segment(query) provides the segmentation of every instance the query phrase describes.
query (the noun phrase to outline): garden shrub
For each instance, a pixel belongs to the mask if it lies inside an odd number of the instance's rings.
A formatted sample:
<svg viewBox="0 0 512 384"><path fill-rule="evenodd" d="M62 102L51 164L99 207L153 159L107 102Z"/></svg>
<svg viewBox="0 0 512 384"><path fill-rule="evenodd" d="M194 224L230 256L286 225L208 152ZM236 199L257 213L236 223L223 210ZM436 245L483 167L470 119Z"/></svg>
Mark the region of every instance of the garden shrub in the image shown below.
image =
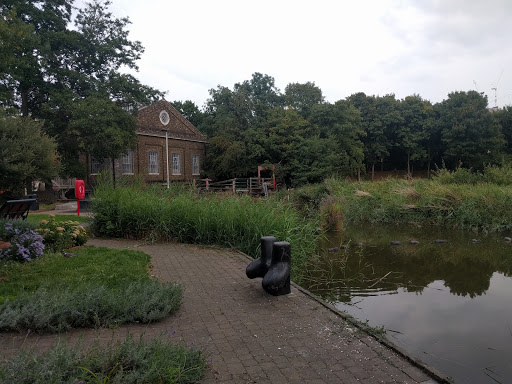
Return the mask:
<svg viewBox="0 0 512 384"><path fill-rule="evenodd" d="M56 221L54 215L50 215L49 220L42 220L39 224L36 230L39 234L43 236L43 240L47 250L54 252L60 252L69 248L85 244L87 240L87 235L85 229L76 221Z"/></svg>
<svg viewBox="0 0 512 384"><path fill-rule="evenodd" d="M167 283L161 283L155 280L142 280L133 282L125 282L118 288L110 288L93 283L89 284L83 284L73 287L42 287L33 293L27 293L17 297L13 301L7 300L0 307L0 331L12 331L29 330L42 333L51 332L61 332L74 328L89 327L93 328L118 326L127 323L149 323L162 319L179 308L182 298L182 289L179 284Z"/></svg>
<svg viewBox="0 0 512 384"><path fill-rule="evenodd" d="M0 259L5 260L9 260L21 262L31 261L42 256L45 248L42 236L33 230L33 226L21 220L0 220L0 240L11 243L10 247L6 249L0 250Z"/></svg>

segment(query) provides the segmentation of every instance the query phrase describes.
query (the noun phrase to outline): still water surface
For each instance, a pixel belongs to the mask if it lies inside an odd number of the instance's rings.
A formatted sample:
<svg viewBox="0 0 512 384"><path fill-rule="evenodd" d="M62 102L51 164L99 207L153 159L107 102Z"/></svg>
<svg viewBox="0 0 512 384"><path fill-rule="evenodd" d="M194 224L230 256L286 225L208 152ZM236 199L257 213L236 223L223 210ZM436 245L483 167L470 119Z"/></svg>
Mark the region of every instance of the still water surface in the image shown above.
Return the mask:
<svg viewBox="0 0 512 384"><path fill-rule="evenodd" d="M306 286L313 292L323 297L361 321L368 321L371 326L386 328L386 337L410 353L454 379L456 383L512 383L512 243L504 241L505 235L488 235L413 226L401 227L381 226L354 226L340 233L328 235L322 264L308 278ZM335 253L326 249L348 245ZM390 241L399 241L401 245L391 245ZM409 244L409 240L417 240L419 244ZM446 240L446 243L434 243L435 240Z"/></svg>

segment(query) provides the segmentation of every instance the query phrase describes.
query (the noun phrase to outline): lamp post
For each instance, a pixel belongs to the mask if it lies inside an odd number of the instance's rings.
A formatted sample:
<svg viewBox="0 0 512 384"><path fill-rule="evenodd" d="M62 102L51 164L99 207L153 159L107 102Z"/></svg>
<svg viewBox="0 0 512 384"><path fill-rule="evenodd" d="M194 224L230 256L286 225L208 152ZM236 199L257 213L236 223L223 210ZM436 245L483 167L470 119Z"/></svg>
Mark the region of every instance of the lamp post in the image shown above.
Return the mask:
<svg viewBox="0 0 512 384"><path fill-rule="evenodd" d="M167 189L171 188L170 187L169 174L169 159L168 152L169 154L168 141L168 131L165 129L160 130L164 132L165 132L166 150L166 165L167 183Z"/></svg>

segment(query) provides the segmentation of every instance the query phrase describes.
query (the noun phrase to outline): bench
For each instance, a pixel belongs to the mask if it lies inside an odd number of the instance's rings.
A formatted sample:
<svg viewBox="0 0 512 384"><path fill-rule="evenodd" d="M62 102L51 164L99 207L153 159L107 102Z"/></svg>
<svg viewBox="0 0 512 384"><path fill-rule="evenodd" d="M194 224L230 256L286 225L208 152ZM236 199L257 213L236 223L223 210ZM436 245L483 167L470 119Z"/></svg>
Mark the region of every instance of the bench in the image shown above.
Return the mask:
<svg viewBox="0 0 512 384"><path fill-rule="evenodd" d="M20 200L8 200L4 203L0 209L0 218L5 219L19 219L26 220L31 207L36 201L36 199L22 199Z"/></svg>

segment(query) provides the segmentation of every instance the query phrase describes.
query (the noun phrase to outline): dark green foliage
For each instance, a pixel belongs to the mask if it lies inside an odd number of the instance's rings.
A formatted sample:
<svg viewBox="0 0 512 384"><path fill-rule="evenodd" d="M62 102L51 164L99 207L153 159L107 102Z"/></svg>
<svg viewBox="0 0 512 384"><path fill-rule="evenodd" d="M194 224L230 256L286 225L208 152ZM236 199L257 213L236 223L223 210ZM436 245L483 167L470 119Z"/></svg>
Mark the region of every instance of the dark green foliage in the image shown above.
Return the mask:
<svg viewBox="0 0 512 384"><path fill-rule="evenodd" d="M57 147L55 141L44 134L41 128L43 124L29 118L13 117L5 116L0 109L0 190L7 190L17 192L23 191L33 180L41 180L48 181L59 174L60 167L56 153Z"/></svg>
<svg viewBox="0 0 512 384"><path fill-rule="evenodd" d="M101 140L91 140L95 145L87 149L100 160L104 155L117 156L134 142L134 125L127 110L135 111L139 107L163 96L161 92L143 85L133 76L120 73L122 67L137 69L136 62L144 51L140 42L129 40L127 28L130 22L127 18L115 18L108 10L111 2L94 0L79 9L74 22L74 28L70 25L73 0L49 0L27 1L7 0L0 7L0 58L0 102L25 116L31 116L44 121L44 130L50 136L56 139L65 173L72 176L80 174L82 170L78 165L78 150L90 145L92 134L105 132ZM96 117L84 126L88 116Z"/></svg>
<svg viewBox="0 0 512 384"><path fill-rule="evenodd" d="M41 287L36 292L19 296L12 301L6 301L0 307L0 331L12 331L29 330L37 332L62 332L73 328L92 327L112 327L127 323L147 323L159 320L167 316L178 308L181 302L182 294L181 287L175 284L167 283L162 284L154 280L146 279L132 282L126 282L117 288L110 288L92 283L68 287Z"/></svg>
<svg viewBox="0 0 512 384"><path fill-rule="evenodd" d="M474 91L467 92L454 92L448 95L448 99L436 106L438 117L437 123L440 129L442 142L444 146L444 158L450 169L457 168L461 166L468 168L482 169L485 164L497 163L500 159L505 142L501 131L501 127L496 118L487 108L487 98Z"/></svg>
<svg viewBox="0 0 512 384"><path fill-rule="evenodd" d="M96 343L82 352L82 342L72 345L60 343L44 354L38 354L31 350L23 350L17 355L0 366L0 381L7 383L59 384L70 383L121 383L125 384L134 383L142 384L159 383L174 383L179 384L196 383L202 378L206 366L206 362L201 351L178 344L173 344L160 338L154 339L147 342L143 339L135 340L129 335L126 339L110 344L104 345Z"/></svg>

